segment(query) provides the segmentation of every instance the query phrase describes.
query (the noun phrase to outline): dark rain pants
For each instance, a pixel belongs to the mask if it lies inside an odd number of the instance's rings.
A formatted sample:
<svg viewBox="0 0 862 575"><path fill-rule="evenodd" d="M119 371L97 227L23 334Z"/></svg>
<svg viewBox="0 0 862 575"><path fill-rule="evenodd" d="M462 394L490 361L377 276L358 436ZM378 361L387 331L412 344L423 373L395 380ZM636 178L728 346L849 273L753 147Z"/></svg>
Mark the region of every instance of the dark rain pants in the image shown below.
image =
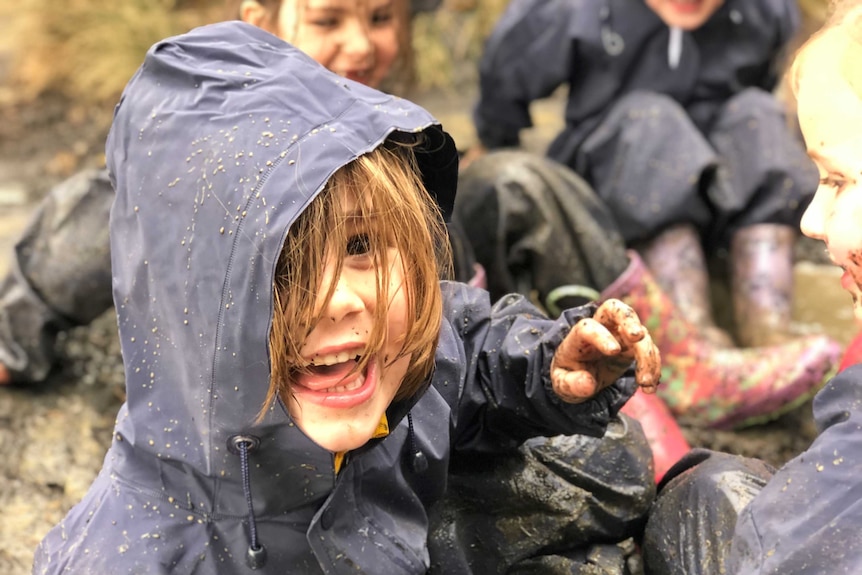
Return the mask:
<svg viewBox="0 0 862 575"><path fill-rule="evenodd" d="M456 458L451 462L447 495L431 513L432 532L429 541L432 559L432 574L463 574L490 575L504 573L547 575L625 575L638 572L639 560L631 538L639 537L655 492L651 452L639 424L624 415L611 422L604 437L566 436L532 439L511 455Z"/></svg>
<svg viewBox="0 0 862 575"><path fill-rule="evenodd" d="M39 206L26 230L15 246L9 272L0 282L0 360L10 371L14 381L42 381L53 366L56 335L58 331L90 323L113 305L111 286L111 271L108 220L114 194L106 173L103 169L82 172L54 187Z"/></svg>
<svg viewBox="0 0 862 575"><path fill-rule="evenodd" d="M671 225L690 222L701 230L708 245L726 245L735 230L750 225L764 223L783 224L798 228L800 220L818 185L818 170L806 154L800 137L790 129L782 104L770 93L750 87L728 100L708 126L697 126L678 103L668 96L646 92L634 92L621 99L610 110L599 126L572 152L564 131L551 146L548 155L572 167L590 183L616 219L627 244L650 239Z"/></svg>
<svg viewBox="0 0 862 575"><path fill-rule="evenodd" d="M759 460L702 449L693 449L670 469L659 487L659 493L651 509L642 543L642 551L647 575L723 575L729 573L727 565L737 519L743 509L763 488L775 472L774 468Z"/></svg>
<svg viewBox="0 0 862 575"><path fill-rule="evenodd" d="M484 267L492 300L508 293L520 293L543 304L553 288L569 285L585 286L600 292L622 274L629 264L625 243L614 219L586 182L570 169L547 158L520 151L498 151L484 155L464 169L459 178L455 215L460 221L478 262ZM570 306L584 301L565 302Z"/></svg>

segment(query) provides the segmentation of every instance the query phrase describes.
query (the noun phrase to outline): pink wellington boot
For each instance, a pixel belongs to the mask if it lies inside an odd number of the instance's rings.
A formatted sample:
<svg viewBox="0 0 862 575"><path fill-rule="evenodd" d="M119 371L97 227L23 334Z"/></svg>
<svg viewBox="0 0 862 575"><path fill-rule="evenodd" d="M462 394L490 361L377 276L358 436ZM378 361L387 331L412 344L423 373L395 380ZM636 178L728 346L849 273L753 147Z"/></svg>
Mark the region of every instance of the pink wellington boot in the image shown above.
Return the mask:
<svg viewBox="0 0 862 575"><path fill-rule="evenodd" d="M768 224L758 224L745 227L736 232L731 241L730 259L731 265L731 289L737 338L742 347L759 347L784 343L793 339L791 328L792 297L794 280L793 269L793 254L797 230L788 225Z"/></svg>
<svg viewBox="0 0 862 575"><path fill-rule="evenodd" d="M681 316L697 328L702 338L716 347L735 347L733 340L728 333L715 325L710 292L710 283L706 259L701 243L701 238L695 227L689 224L681 224L669 228L642 246L639 253L655 279L675 305Z"/></svg>
<svg viewBox="0 0 862 575"><path fill-rule="evenodd" d="M654 394L646 394L639 390L634 395L622 408L621 412L638 421L641 425L653 453L655 480L657 484L661 481L668 469L691 449L674 417L662 399Z"/></svg>
<svg viewBox="0 0 862 575"><path fill-rule="evenodd" d="M838 364L841 348L838 343L824 336L807 336L779 345L754 349L720 349L706 341L692 324L683 318L675 305L659 286L636 252L629 251L630 265L623 274L602 292L602 299L619 298L633 308L649 331L662 356L662 380L657 392L675 416L693 426L720 428L746 427L773 419L801 404L813 395Z"/></svg>

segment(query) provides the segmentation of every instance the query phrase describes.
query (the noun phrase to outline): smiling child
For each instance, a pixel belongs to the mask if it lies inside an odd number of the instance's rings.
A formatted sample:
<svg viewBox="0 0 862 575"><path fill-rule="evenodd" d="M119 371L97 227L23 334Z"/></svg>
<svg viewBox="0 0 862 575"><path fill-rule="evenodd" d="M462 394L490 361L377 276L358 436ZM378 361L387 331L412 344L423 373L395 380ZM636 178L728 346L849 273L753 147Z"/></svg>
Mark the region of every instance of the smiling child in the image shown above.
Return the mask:
<svg viewBox="0 0 862 575"><path fill-rule="evenodd" d="M450 456L497 453L515 448L531 437L582 434L600 437L637 386L654 393L660 373L658 352L632 309L617 300L566 311L558 320L548 319L524 298L511 295L492 306L486 291L439 279L451 264L444 220L451 213L458 165L453 141L424 109L334 74L303 53L257 27L229 21L157 43L123 93L107 143L108 167L117 196L111 212L111 246L114 294L128 390L102 470L84 498L45 538L36 553L34 571L40 573L332 573L425 574L439 558L429 548L429 511L446 491Z"/></svg>

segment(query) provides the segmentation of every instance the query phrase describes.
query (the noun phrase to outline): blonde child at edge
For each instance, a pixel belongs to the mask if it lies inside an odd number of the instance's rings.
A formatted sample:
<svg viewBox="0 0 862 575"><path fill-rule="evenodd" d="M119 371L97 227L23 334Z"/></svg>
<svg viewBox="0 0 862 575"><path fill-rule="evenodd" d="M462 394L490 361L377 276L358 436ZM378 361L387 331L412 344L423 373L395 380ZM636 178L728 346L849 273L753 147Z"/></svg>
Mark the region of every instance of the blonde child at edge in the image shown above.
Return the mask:
<svg viewBox="0 0 862 575"><path fill-rule="evenodd" d="M813 414L819 433L809 448L775 472L761 462L698 449L670 473L651 512L643 545L648 573L727 573L740 574L862 573L862 366L854 364L833 377L814 397ZM862 117L862 0L844 0L833 3L833 13L828 23L799 50L790 69L790 79L797 101L797 111L807 150L820 171L820 183L814 198L802 217L801 228L804 235L824 241L831 260L844 270L840 285L850 293L856 319L862 322ZM722 491L741 494L744 503L733 509L723 503ZM700 510L679 522L680 509L691 509L696 504ZM706 528L692 529L693 523Z"/></svg>

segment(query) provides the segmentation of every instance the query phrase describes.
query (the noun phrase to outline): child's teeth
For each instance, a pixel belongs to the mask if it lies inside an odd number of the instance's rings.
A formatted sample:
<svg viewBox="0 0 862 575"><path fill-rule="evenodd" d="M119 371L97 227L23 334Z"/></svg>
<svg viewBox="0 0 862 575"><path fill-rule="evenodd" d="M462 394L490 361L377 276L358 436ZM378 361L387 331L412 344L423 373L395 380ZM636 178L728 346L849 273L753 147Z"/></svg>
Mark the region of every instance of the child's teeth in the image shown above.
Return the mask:
<svg viewBox="0 0 862 575"><path fill-rule="evenodd" d="M327 388L324 392L335 393L347 391L351 391L357 389L363 385L364 381L364 376L360 374L354 380L354 381L348 384Z"/></svg>
<svg viewBox="0 0 862 575"><path fill-rule="evenodd" d="M336 354L330 354L313 358L311 361L311 366L329 366L346 362L351 359L357 360L358 361L361 356L347 351Z"/></svg>

